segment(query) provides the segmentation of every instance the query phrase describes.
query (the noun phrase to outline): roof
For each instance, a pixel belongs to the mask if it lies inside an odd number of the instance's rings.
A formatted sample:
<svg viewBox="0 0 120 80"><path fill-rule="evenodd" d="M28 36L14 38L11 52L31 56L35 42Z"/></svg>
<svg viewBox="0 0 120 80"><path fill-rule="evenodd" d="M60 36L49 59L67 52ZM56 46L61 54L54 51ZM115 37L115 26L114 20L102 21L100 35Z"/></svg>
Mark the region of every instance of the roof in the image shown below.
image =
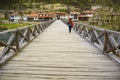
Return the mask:
<svg viewBox="0 0 120 80"><path fill-rule="evenodd" d="M36 17L41 18L52 18L56 16L52 13L32 13L26 16L30 18Z"/></svg>
<svg viewBox="0 0 120 80"><path fill-rule="evenodd" d="M17 16L18 14L18 12L13 12L13 13L9 15L11 16Z"/></svg>
<svg viewBox="0 0 120 80"><path fill-rule="evenodd" d="M28 17L38 17L40 15L37 13L32 13L28 15L26 16Z"/></svg>

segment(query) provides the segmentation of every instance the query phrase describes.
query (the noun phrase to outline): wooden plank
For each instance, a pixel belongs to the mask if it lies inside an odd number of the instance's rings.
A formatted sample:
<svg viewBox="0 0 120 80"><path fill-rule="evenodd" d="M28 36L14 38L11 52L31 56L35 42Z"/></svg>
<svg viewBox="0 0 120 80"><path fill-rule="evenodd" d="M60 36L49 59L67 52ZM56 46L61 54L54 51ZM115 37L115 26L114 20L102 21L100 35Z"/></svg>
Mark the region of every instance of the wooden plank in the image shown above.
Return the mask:
<svg viewBox="0 0 120 80"><path fill-rule="evenodd" d="M69 34L68 29L68 27L59 20L57 20L49 27L37 38L16 56L4 66L0 69L0 80L28 80L26 79L33 80L120 80L120 66L109 58L102 54L101 52L79 36L78 36L73 30L71 34Z"/></svg>

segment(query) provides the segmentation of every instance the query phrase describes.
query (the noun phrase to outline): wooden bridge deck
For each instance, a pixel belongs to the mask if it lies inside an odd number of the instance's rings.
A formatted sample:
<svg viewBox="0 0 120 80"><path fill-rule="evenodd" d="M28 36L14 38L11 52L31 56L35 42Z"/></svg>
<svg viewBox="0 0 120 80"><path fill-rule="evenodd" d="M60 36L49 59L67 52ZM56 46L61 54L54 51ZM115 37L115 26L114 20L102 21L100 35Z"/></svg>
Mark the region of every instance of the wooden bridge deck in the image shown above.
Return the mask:
<svg viewBox="0 0 120 80"><path fill-rule="evenodd" d="M59 20L57 20L51 25L37 38L30 44L21 52L5 65L0 69L0 80L120 80L120 66L115 63L109 58L105 56L97 49L90 44L85 40L83 39L73 31L72 32L71 34L68 33L68 29L66 25L62 22Z"/></svg>

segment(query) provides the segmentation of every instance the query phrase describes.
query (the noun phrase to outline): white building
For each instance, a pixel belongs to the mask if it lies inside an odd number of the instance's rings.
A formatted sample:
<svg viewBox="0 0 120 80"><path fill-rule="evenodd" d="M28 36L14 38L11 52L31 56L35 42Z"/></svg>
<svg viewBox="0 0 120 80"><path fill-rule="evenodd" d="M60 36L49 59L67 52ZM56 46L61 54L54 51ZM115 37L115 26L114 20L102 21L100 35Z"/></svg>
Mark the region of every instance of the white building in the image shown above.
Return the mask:
<svg viewBox="0 0 120 80"><path fill-rule="evenodd" d="M70 18L71 18L76 21L78 21L80 13L75 11L70 13Z"/></svg>
<svg viewBox="0 0 120 80"><path fill-rule="evenodd" d="M9 19L10 22L18 22L21 18L22 17L17 14L10 14Z"/></svg>
<svg viewBox="0 0 120 80"><path fill-rule="evenodd" d="M60 19L68 19L68 14L64 12L61 12L60 17Z"/></svg>
<svg viewBox="0 0 120 80"><path fill-rule="evenodd" d="M93 16L95 12L95 10L85 10L87 11L83 11L79 17L79 20L86 21L90 21Z"/></svg>

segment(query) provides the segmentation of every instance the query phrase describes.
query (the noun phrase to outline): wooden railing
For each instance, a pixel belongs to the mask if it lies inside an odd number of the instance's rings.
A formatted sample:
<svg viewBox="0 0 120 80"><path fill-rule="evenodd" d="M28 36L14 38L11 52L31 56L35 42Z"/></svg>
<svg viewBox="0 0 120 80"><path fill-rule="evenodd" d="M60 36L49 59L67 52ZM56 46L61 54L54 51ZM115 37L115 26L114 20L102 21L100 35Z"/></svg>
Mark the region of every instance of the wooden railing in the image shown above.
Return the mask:
<svg viewBox="0 0 120 80"><path fill-rule="evenodd" d="M24 27L13 30L3 31L5 32L0 32L0 52L1 50L0 55L0 66L7 62L9 59L19 52L27 45L42 32L43 32L46 27L48 27L48 25L49 25L54 21L47 21L45 22L40 23L33 25Z"/></svg>
<svg viewBox="0 0 120 80"><path fill-rule="evenodd" d="M84 38L86 39L95 46L100 49L103 53L108 55L114 59L116 61L120 63L120 32L118 32L110 30L106 30L102 28L99 28L85 24L75 23L74 28L75 31ZM87 46L86 44L85 46Z"/></svg>

